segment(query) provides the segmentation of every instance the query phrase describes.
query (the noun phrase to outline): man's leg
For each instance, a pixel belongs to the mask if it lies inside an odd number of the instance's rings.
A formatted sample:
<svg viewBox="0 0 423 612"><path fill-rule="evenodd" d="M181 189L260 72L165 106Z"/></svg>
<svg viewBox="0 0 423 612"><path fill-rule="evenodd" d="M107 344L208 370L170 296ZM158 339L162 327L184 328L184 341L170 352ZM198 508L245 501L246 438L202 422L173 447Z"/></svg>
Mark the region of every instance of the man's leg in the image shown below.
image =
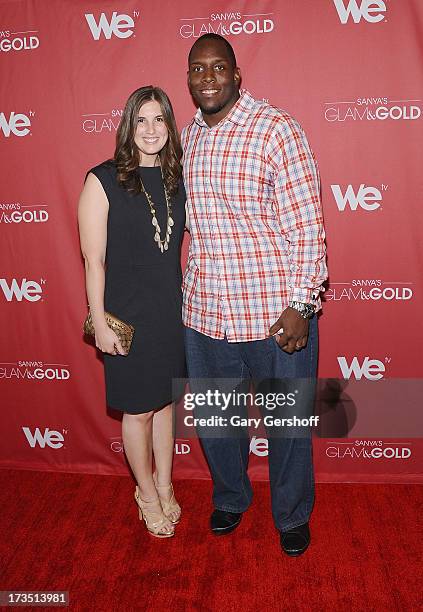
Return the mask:
<svg viewBox="0 0 423 612"><path fill-rule="evenodd" d="M289 437L290 433L287 429L278 430L268 428L269 460L269 471L272 501L272 512L276 528L280 531L286 531L308 522L314 500L314 480L312 460L312 444L310 432L300 427L300 437ZM299 399L308 395L308 409L301 410L303 417L310 416L310 397L313 393L317 362L317 317L313 317L310 323L309 336L306 348L291 354L284 352L273 338L255 343L243 343L241 351L250 370L252 377L259 389L264 388L274 390L281 388L289 391L291 385L300 387ZM263 415L272 414L276 417L286 417L296 412L291 408L288 413L282 408L270 412L263 409ZM277 379L292 379L300 379L298 386L293 380L292 385L287 380L279 385ZM260 380L276 379L267 385L260 386ZM311 378L309 385L305 379Z"/></svg>
<svg viewBox="0 0 423 612"><path fill-rule="evenodd" d="M202 446L206 456L213 481L213 502L215 509L233 513L242 513L249 507L252 497L252 490L250 481L247 474L249 451L249 442L248 433L237 428L234 437L228 437L229 428L216 428L213 432L214 437L207 437L207 431L199 430ZM241 382L244 376L249 379L245 365L240 356L238 343L228 343L226 339L222 340L210 338L190 328L185 328L185 340L188 374L190 381L190 390L194 393L200 392L204 393L208 388L221 389L225 382L219 382L219 379L233 379L237 382ZM213 411L207 412L207 406L200 411L197 407L195 416L209 416ZM221 416L228 416L229 410L225 412L219 411Z"/></svg>

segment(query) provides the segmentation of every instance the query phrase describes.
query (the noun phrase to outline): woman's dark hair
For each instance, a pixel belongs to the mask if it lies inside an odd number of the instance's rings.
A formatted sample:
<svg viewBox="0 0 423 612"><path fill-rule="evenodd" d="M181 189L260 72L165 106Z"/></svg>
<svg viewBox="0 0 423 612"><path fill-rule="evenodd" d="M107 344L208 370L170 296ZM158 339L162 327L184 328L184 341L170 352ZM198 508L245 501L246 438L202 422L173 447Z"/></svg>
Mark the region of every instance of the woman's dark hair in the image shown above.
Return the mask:
<svg viewBox="0 0 423 612"><path fill-rule="evenodd" d="M159 154L165 185L169 194L173 195L177 190L182 171L181 163L182 151L172 106L167 94L160 88L149 85L140 88L133 92L127 101L116 136L116 147L114 157L114 161L116 165L118 182L128 191L136 194L141 192L141 182L137 171L140 161L140 152L135 143L135 132L137 128L139 110L145 102L155 101L159 103L165 124L168 130L168 140Z"/></svg>

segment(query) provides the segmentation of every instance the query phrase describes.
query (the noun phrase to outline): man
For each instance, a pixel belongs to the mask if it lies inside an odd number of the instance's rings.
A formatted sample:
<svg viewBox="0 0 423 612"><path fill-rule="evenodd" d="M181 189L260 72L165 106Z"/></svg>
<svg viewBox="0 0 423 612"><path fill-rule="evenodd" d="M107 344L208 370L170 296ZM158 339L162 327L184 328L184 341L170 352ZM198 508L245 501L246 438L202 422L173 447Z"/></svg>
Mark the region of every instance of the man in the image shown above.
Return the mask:
<svg viewBox="0 0 423 612"><path fill-rule="evenodd" d="M286 113L252 98L248 91L240 91L240 74L232 47L227 40L217 34L206 34L195 42L189 54L188 84L192 97L199 108L192 122L183 130L184 168L191 241L184 286L183 316L185 327L189 379L222 378L242 379L246 374L254 380L315 377L317 358L317 312L320 308L319 293L327 276L325 260L324 232L319 193L319 179L313 156L300 126ZM289 555L296 556L304 552L310 541L308 522L314 500L314 488L310 435L296 438L269 437L269 467L273 518L280 535L282 548ZM252 488L247 474L249 443L248 437L228 438L203 438L202 443L212 475L214 511L211 517L211 530L217 535L229 533L237 527L252 498Z"/></svg>

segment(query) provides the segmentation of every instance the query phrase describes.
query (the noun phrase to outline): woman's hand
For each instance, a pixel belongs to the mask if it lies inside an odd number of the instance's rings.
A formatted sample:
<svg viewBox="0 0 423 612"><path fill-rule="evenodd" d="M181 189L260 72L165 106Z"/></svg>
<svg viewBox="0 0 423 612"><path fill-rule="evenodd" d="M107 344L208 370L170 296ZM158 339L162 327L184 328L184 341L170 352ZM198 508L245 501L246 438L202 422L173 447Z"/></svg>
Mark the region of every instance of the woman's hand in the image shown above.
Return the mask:
<svg viewBox="0 0 423 612"><path fill-rule="evenodd" d="M101 351L113 355L119 354L122 355L126 355L126 353L123 349L120 341L118 337L115 332L106 325L103 326L99 329L95 328L95 341L96 347Z"/></svg>

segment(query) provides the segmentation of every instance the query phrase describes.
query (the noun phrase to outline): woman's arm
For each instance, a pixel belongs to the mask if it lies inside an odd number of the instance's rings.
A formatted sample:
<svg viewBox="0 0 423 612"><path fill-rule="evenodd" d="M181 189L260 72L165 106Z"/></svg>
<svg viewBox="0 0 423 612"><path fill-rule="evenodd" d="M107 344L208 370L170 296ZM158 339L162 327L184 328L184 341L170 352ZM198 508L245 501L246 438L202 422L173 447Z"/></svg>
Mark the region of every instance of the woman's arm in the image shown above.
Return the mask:
<svg viewBox="0 0 423 612"><path fill-rule="evenodd" d="M86 290L95 332L96 345L101 351L111 354L125 354L118 337L106 324L104 316L105 257L107 238L107 222L109 205L107 197L100 182L95 175L89 173L79 200L78 215L81 249L84 258L86 277Z"/></svg>

